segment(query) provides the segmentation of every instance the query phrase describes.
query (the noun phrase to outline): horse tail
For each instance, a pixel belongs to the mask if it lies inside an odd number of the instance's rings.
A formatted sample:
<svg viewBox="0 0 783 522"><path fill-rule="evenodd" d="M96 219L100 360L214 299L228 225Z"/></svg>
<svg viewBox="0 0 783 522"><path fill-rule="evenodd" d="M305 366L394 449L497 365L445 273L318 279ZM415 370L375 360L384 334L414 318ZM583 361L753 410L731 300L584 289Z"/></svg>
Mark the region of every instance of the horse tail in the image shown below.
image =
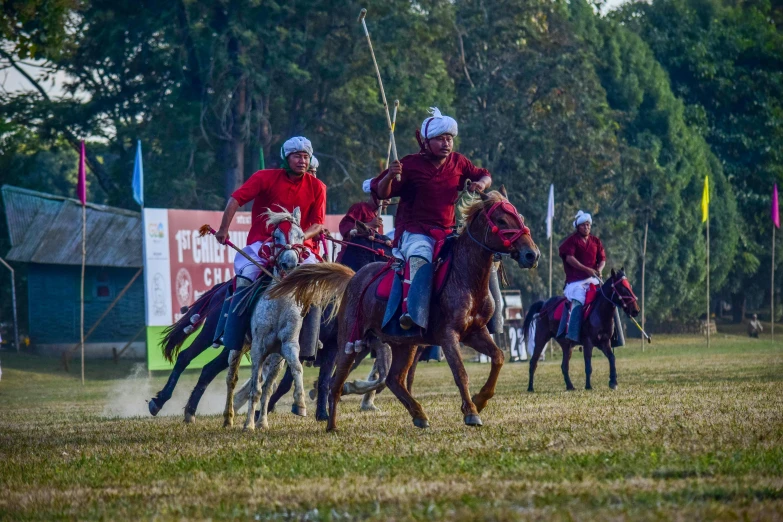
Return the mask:
<svg viewBox="0 0 783 522"><path fill-rule="evenodd" d="M205 321L209 311L208 304L216 297L224 293L231 281L216 285L204 294L190 306L181 318L164 330L164 336L160 343L164 358L169 362L173 363L178 355L182 346L187 338L196 330L201 322Z"/></svg>
<svg viewBox="0 0 783 522"><path fill-rule="evenodd" d="M341 264L326 262L300 266L287 275L282 281L271 286L267 293L270 298L275 299L290 295L306 311L312 304L325 309L328 305L332 305L330 313L323 321L329 321L334 318L339 310L340 304L349 282L355 273L352 269Z"/></svg>
<svg viewBox="0 0 783 522"><path fill-rule="evenodd" d="M529 340L531 336L529 333L529 328L533 320L534 316L540 312L544 305L544 301L539 301L534 303L528 311L524 320L522 329L524 338L525 340Z"/></svg>
<svg viewBox="0 0 783 522"><path fill-rule="evenodd" d="M242 386L235 394L234 397L233 406L235 410L239 409L247 403L250 398L251 384L252 379L248 379Z"/></svg>

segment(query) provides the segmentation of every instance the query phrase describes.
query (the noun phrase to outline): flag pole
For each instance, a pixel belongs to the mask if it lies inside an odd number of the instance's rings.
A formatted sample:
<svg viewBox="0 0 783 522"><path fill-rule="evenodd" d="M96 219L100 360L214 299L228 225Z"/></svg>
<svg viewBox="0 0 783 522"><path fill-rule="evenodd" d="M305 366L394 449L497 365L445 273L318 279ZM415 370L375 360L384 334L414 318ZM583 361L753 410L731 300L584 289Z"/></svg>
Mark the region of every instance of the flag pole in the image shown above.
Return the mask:
<svg viewBox="0 0 783 522"><path fill-rule="evenodd" d="M711 325L710 316L710 237L709 232L710 228L709 224L710 222L709 213L707 213L706 230L707 251L706 260L707 271L706 274L706 291L707 325L706 323L707 331L707 345L709 350L711 345L710 338L710 329Z"/></svg>
<svg viewBox="0 0 783 522"><path fill-rule="evenodd" d="M641 291L642 295L641 304L641 320L642 330L645 330L645 285L646 263L646 257L649 217L645 224L645 228L643 245L642 256L642 286ZM641 338L642 352L645 352L645 338L643 334Z"/></svg>
<svg viewBox="0 0 783 522"><path fill-rule="evenodd" d="M775 243L776 227L773 222L772 231L773 231L772 238L772 255L771 278L771 337L773 342L774 340L775 315L774 310L774 296L775 292L774 288L775 280Z"/></svg>
<svg viewBox="0 0 783 522"><path fill-rule="evenodd" d="M553 232L549 238L550 245L549 252L549 298L553 297L552 296L552 287L553 265ZM550 340L548 343L549 347L550 354L550 358L553 357L553 352L554 348Z"/></svg>

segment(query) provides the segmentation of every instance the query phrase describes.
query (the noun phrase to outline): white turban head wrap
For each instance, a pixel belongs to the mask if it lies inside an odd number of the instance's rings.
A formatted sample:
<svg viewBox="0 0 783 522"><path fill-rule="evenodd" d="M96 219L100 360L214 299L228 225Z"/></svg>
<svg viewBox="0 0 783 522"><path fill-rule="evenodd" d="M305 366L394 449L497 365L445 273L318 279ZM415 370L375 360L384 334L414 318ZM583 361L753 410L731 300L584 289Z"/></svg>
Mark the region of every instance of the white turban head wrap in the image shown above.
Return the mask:
<svg viewBox="0 0 783 522"><path fill-rule="evenodd" d="M313 152L313 148L311 142L305 137L298 136L291 138L284 143L280 151L281 159L285 160L290 154L298 152L307 152L312 158Z"/></svg>
<svg viewBox="0 0 783 522"><path fill-rule="evenodd" d="M456 120L448 116L443 116L438 108L432 107L429 112L432 116L425 119L422 123L420 133L422 138L425 140L446 134L454 136L458 135L458 126Z"/></svg>
<svg viewBox="0 0 783 522"><path fill-rule="evenodd" d="M364 193L369 194L371 191L371 186L372 178L365 180L362 185L362 189Z"/></svg>
<svg viewBox="0 0 783 522"><path fill-rule="evenodd" d="M319 167L319 162L316 157L311 155L309 167L309 169L307 170L315 172Z"/></svg>
<svg viewBox="0 0 783 522"><path fill-rule="evenodd" d="M580 225L586 222L592 224L592 218L590 214L586 213L581 210L579 210L574 219L573 225L575 229Z"/></svg>

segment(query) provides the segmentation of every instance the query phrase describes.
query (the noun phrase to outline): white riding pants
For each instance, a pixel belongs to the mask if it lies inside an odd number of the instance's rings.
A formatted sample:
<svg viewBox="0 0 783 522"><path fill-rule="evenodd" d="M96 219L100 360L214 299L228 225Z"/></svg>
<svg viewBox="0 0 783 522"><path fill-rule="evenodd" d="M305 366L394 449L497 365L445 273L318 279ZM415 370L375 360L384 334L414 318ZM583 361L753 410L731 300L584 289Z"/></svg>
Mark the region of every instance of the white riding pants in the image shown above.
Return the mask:
<svg viewBox="0 0 783 522"><path fill-rule="evenodd" d="M585 304L586 293L589 288L590 284L599 285L600 281L596 277L591 277L584 280L568 283L564 290L564 296L570 301L577 301L583 305Z"/></svg>
<svg viewBox="0 0 783 522"><path fill-rule="evenodd" d="M426 235L413 233L405 231L401 237L399 247L393 249L393 256L402 260L407 260L413 256L417 256L426 259L427 262L432 262L433 251L436 240Z"/></svg>

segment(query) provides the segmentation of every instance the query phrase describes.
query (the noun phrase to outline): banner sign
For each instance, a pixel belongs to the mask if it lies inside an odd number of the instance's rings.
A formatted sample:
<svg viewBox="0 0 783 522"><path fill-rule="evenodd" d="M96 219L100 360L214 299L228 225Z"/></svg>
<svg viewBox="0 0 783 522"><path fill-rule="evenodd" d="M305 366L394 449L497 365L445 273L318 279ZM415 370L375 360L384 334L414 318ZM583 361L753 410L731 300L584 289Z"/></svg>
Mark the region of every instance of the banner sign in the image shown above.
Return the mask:
<svg viewBox="0 0 783 522"><path fill-rule="evenodd" d="M210 224L216 230L222 218L222 211L209 211L145 208L143 212L144 250L144 269L147 335L147 361L149 370L168 370L174 366L163 358L160 346L164 329L181 318L183 307L189 306L215 285L229 280L234 277L234 259L237 254L232 248L219 244L211 234L200 238L198 229L204 224ZM250 212L237 212L230 229L230 240L240 248L245 247L251 224ZM219 349L208 349L190 364L189 368L199 368L211 360L219 353ZM343 215L326 215L325 224L335 238L340 238L339 223ZM339 250L332 252L333 243L327 241L328 254L319 253L330 262ZM393 225L391 216L383 216L385 229L390 230ZM194 331L183 346L183 351L197 335Z"/></svg>

